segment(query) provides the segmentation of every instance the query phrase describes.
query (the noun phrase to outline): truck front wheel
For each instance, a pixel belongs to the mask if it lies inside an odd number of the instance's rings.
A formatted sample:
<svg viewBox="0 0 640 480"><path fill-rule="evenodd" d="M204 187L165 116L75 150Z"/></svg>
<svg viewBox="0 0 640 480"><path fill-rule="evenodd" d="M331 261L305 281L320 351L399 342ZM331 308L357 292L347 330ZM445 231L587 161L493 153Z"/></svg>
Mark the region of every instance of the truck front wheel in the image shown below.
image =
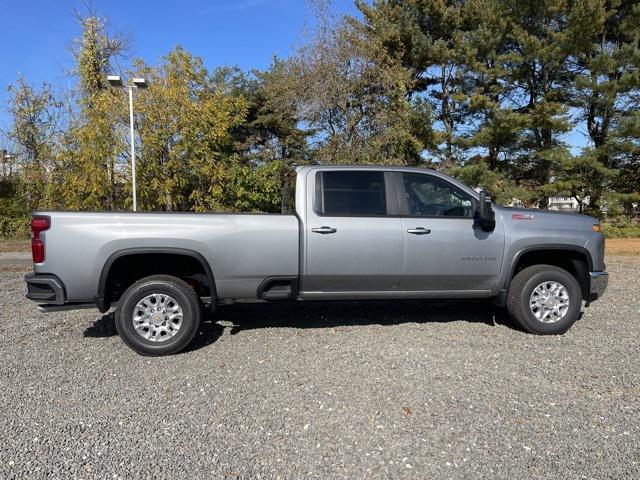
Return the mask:
<svg viewBox="0 0 640 480"><path fill-rule="evenodd" d="M526 330L531 333L543 335L556 335L565 333L580 316L582 301L581 289L575 278L567 271L553 265L534 265L520 271L513 279L509 288L507 300L507 308L510 316Z"/></svg>
<svg viewBox="0 0 640 480"><path fill-rule="evenodd" d="M124 342L135 351L142 355L155 356L167 355L179 352L189 344L200 329L201 321L201 310L200 300L193 288L179 278L166 275L155 275L141 279L129 287L120 298L115 314L115 322L118 333Z"/></svg>

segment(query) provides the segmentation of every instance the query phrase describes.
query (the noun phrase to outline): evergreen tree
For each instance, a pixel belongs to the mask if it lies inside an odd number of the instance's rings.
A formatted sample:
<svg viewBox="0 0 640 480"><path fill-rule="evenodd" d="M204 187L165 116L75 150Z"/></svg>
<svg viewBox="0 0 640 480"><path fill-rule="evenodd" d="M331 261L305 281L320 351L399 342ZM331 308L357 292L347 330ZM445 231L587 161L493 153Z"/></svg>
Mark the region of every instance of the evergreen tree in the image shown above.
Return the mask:
<svg viewBox="0 0 640 480"><path fill-rule="evenodd" d="M363 31L366 35L368 45L379 45L384 53L378 53L379 57L393 63L398 62L406 70L408 78L406 95L411 99L415 108L431 115L420 115L424 122L433 121L433 136L422 143L436 156L440 168L450 168L462 161L460 128L465 118L467 105L464 93L463 66L471 54L469 46L461 32L464 2L460 0L377 0L370 4L357 0L357 5L364 17Z"/></svg>
<svg viewBox="0 0 640 480"><path fill-rule="evenodd" d="M628 0L576 0L568 18L574 25L574 36L570 39L575 51L571 66L576 76L572 91L573 95L571 105L577 108L579 113L578 120L585 124L590 144L579 160L580 165L589 165L585 175L577 175L571 170L569 178L574 175L581 183L584 196L589 198L589 212L600 216L606 191L613 187L624 195L633 195L619 198L627 203L640 192L640 182L629 182L633 177L638 178L633 154L629 155L638 132L633 133L636 122L638 91L640 84L640 43L640 3ZM608 195L609 203L616 200L616 195ZM623 171L624 175L616 176L615 171Z"/></svg>

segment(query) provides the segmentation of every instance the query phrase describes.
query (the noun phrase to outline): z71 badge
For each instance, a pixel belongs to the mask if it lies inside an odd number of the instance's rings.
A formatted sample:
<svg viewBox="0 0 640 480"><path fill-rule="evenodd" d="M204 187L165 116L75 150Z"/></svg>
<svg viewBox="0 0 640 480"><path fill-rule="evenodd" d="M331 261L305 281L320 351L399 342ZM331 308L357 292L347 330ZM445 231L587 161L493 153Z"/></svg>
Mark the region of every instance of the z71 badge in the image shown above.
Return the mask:
<svg viewBox="0 0 640 480"><path fill-rule="evenodd" d="M534 214L512 214L512 220L532 220L536 217L535 216Z"/></svg>

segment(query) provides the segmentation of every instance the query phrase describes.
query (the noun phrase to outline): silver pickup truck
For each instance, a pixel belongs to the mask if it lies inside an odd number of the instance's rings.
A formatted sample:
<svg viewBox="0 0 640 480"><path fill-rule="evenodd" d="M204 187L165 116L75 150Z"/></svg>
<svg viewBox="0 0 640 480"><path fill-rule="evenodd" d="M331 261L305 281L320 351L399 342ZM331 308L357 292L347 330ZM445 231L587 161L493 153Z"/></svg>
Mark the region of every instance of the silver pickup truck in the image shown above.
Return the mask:
<svg viewBox="0 0 640 480"><path fill-rule="evenodd" d="M26 276L27 297L46 309L79 308L91 303L104 313L116 304L115 320L118 333L127 345L143 355L162 355L178 352L189 344L199 330L203 314L222 301L253 299L268 301L298 300L492 298L497 305L506 306L512 318L529 332L539 334L563 334L579 318L583 300L587 305L604 294L608 280L604 262L604 241L597 218L548 211L505 208L492 204L488 196L440 173L423 169L393 167L299 166L284 189L283 214L104 213L34 212L32 223L33 273Z"/></svg>

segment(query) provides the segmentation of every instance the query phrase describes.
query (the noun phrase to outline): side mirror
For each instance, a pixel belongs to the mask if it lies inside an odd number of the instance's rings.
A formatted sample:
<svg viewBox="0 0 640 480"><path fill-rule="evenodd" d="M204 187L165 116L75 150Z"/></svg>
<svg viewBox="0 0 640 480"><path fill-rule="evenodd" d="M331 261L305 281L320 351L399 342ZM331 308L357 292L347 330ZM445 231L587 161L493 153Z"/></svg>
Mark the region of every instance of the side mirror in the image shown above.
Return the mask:
<svg viewBox="0 0 640 480"><path fill-rule="evenodd" d="M478 205L475 216L476 223L478 224L483 231L490 232L495 229L495 213L492 206L491 198L486 191L481 191Z"/></svg>

